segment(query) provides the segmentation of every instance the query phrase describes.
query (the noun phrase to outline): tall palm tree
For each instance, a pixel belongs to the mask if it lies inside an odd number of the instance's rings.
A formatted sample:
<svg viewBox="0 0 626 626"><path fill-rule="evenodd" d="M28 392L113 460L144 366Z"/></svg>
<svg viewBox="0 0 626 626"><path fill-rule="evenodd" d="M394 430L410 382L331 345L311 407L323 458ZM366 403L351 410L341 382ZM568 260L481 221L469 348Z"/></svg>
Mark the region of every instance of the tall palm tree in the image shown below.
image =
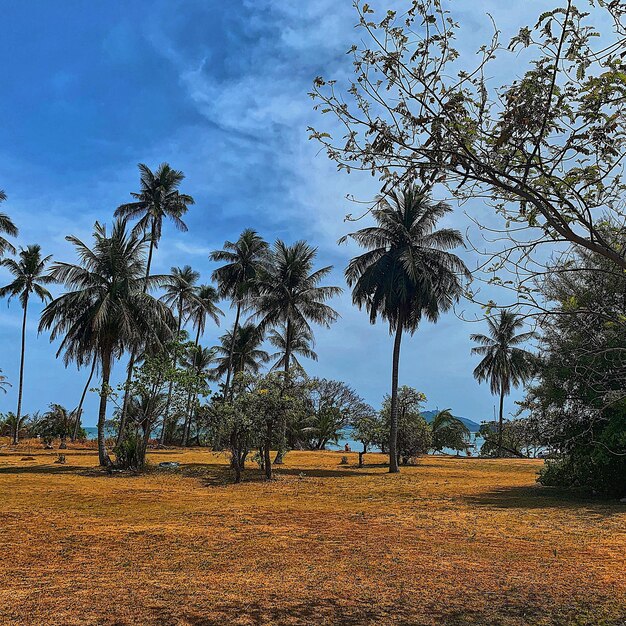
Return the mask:
<svg viewBox="0 0 626 626"><path fill-rule="evenodd" d="M342 292L341 288L333 286L320 286L320 282L332 271L332 265L314 271L313 266L318 249L309 246L305 241L299 241L290 246L278 239L274 244L265 267L258 281L259 295L255 302L261 328L274 327L281 324L285 326L285 343L284 370L287 378L296 332L307 331L313 337L310 321L328 327L338 318L337 312L325 302ZM285 450L280 445L274 463L282 463ZM283 441L286 434L286 422L281 427L283 434Z"/></svg>
<svg viewBox="0 0 626 626"><path fill-rule="evenodd" d="M212 285L201 285L196 288L195 294L189 305L188 318L196 332L194 345L198 346L200 337L205 331L207 317L210 317L218 327L220 324L220 316L225 314L217 305L220 299L218 291Z"/></svg>
<svg viewBox="0 0 626 626"><path fill-rule="evenodd" d="M218 380L227 373L229 367L233 368L233 375L243 372L256 374L260 371L261 365L268 362L270 358L267 352L259 348L265 339L261 329L252 323L247 323L238 327L236 333L232 329L220 337L220 345L214 346L216 367L212 371L212 378Z"/></svg>
<svg viewBox="0 0 626 626"><path fill-rule="evenodd" d="M443 202L432 202L425 191L414 185L407 185L403 190L392 193L388 198L381 196L372 212L377 224L346 236L355 241L368 251L351 260L345 272L348 284L353 288L352 297L354 304L367 310L372 324L380 317L388 321L390 333L395 333L392 368L391 411L389 442L389 472L399 472L397 456L398 408L398 375L401 341L404 330L413 335L423 317L436 323L441 312L447 311L462 294L462 276L470 277L464 262L449 250L463 244L459 231L447 228L436 230L437 222L452 209Z"/></svg>
<svg viewBox="0 0 626 626"><path fill-rule="evenodd" d="M200 378L206 381L210 374L209 367L213 362L215 358L215 351L196 344L184 355L183 362L183 366L195 376L197 382ZM190 389L188 393L183 431L182 444L183 447L187 445L191 421L196 409L197 400L193 398L201 391L202 385L198 389L195 383Z"/></svg>
<svg viewBox="0 0 626 626"><path fill-rule="evenodd" d="M277 329L272 329L268 335L268 341L279 350L270 356L270 359L277 359L271 370L297 368L303 371L305 370L297 358L298 355L317 361L319 356L313 351L314 338L312 333L305 328L298 328L292 333L291 344L287 343L287 332L286 325L282 324ZM286 361L287 350L290 351L291 362L288 364Z"/></svg>
<svg viewBox="0 0 626 626"><path fill-rule="evenodd" d="M158 247L162 234L163 221L170 219L178 230L187 232L187 227L182 218L187 211L189 206L194 204L194 200L191 196L181 193L179 188L185 177L182 171L174 170L166 163L162 163L154 173L146 164L139 164L140 176L140 192L130 192L135 201L120 205L115 212L115 216L125 219L138 219L133 230L134 234L143 234L149 239L148 259L146 265L146 276L150 276L154 250ZM118 446L123 440L130 386L137 352L132 350L127 369L127 376L118 434Z"/></svg>
<svg viewBox="0 0 626 626"><path fill-rule="evenodd" d="M6 387L10 387L12 386L5 375L1 374L2 370L0 368L0 390L4 392L6 395L7 391Z"/></svg>
<svg viewBox="0 0 626 626"><path fill-rule="evenodd" d="M193 305L196 304L197 290L196 284L200 276L200 274L187 265L183 267L171 267L171 273L164 286L166 290L160 299L176 312L176 330L175 341L179 341L184 318L190 314ZM167 399L160 438L160 444L164 443L173 389L173 381L169 381ZM173 368L180 356L175 348L172 357Z"/></svg>
<svg viewBox="0 0 626 626"><path fill-rule="evenodd" d="M481 345L471 349L472 353L483 357L473 373L478 382L489 381L491 393L499 396L498 444L500 451L502 444L503 420L503 409L504 397L511 392L512 387L516 387L528 381L533 375L535 364L534 355L519 346L535 337L535 332L524 332L516 334L524 325L523 319L510 311L502 310L497 317L487 317L488 335L478 334L471 334L471 340Z"/></svg>
<svg viewBox="0 0 626 626"><path fill-rule="evenodd" d="M73 236L65 238L75 247L79 260L77 264L60 262L53 264L49 275L55 280L65 285L68 291L51 302L42 312L39 330L50 330L51 341L61 337L61 343L57 355L65 351L65 360L72 359L79 355L97 356L101 379L100 402L98 416L98 448L100 465L107 466L111 464L105 445L105 426L107 402L110 391L110 377L114 359L144 343L148 337L157 342L165 327L172 327L174 322L169 308L148 293L149 289L162 285L166 277L160 276L145 277L145 239L137 234L127 233L124 220L116 220L109 236L104 225L96 223L92 248Z"/></svg>
<svg viewBox="0 0 626 626"><path fill-rule="evenodd" d="M17 237L19 231L8 215L0 212L0 233L4 233L12 237ZM14 255L16 252L15 247L6 239L0 235L0 257L4 255L7 251ZM6 193L2 190L0 190L0 203L6 200Z"/></svg>
<svg viewBox="0 0 626 626"><path fill-rule="evenodd" d="M235 341L238 335L241 313L245 308L254 292L257 277L263 265L267 255L268 245L253 229L245 229L240 235L236 242L227 241L223 244L225 249L212 252L209 258L215 262L224 262L225 264L215 270L212 275L213 280L217 283L221 297L229 299L236 310L235 320L231 337L231 341ZM234 353L234 344L231 343L224 389L224 399L226 400L228 393L232 374Z"/></svg>
<svg viewBox="0 0 626 626"><path fill-rule="evenodd" d="M16 417L19 423L21 416L24 375L25 351L27 312L30 296L34 293L44 303L52 298L51 294L44 286L53 282L52 278L44 274L47 264L52 256L42 257L40 245L30 245L26 249L22 248L19 254L19 260L9 259L0 259L0 265L7 268L14 278L12 282L0 288L0 297L8 297L10 302L11 298L18 297L23 310L21 337L20 370L19 377L17 410Z"/></svg>
<svg viewBox="0 0 626 626"><path fill-rule="evenodd" d="M194 199L190 196L179 191L180 186L185 177L182 171L174 170L166 163L162 163L154 173L146 164L140 163L138 167L140 171L140 191L130 193L136 201L120 205L115 212L115 217L138 220L133 230L135 234L141 233L147 235L149 240L148 259L146 265L146 275L150 273L154 249L158 248L164 220L168 217L180 231L187 231L187 226L181 218L187 211L189 206L194 204Z"/></svg>

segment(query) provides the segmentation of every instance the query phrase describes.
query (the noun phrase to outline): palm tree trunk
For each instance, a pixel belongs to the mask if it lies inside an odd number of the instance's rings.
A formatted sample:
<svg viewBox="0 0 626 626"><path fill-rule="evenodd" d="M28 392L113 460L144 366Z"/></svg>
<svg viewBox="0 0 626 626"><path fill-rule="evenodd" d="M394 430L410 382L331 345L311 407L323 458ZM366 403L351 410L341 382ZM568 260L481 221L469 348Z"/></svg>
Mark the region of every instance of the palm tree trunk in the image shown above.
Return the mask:
<svg viewBox="0 0 626 626"><path fill-rule="evenodd" d="M97 362L97 356L94 356L93 363L91 369L90 374L87 381L82 393L76 413L76 418L73 433L71 437L72 444L77 439L78 433L81 423L81 419L82 409L86 395L92 380L95 370Z"/></svg>
<svg viewBox="0 0 626 626"><path fill-rule="evenodd" d="M23 315L21 341L21 348L20 369L18 393L18 400L16 418L16 428L13 437L13 444L17 445L19 438L19 429L21 414L22 403L23 385L24 374L25 352L26 324L27 319L28 297L28 293L26 293L23 309Z"/></svg>
<svg viewBox="0 0 626 626"><path fill-rule="evenodd" d="M173 387L173 382L171 379L168 387L168 393L161 432L159 440L160 445L164 445L166 430L171 402ZM176 336L176 344L174 347L174 352L172 362L172 367L175 368L177 360L177 346L182 324L183 305L182 300L179 303L179 311Z"/></svg>
<svg viewBox="0 0 626 626"><path fill-rule="evenodd" d="M117 439L116 442L116 447L121 444L124 435L129 399L130 401L130 387L132 380L134 364L136 357L136 349L132 349L128 366L128 371L124 389L124 396ZM146 279L150 276L151 265L155 243L154 236L154 219L153 219L148 256L145 275ZM147 291L147 283L145 283L143 290L145 294Z"/></svg>
<svg viewBox="0 0 626 626"><path fill-rule="evenodd" d="M106 412L108 396L111 365L111 350L104 350L102 354L102 385L100 395L100 401L98 419L98 448L99 462L100 466L107 467L111 467L111 461L106 450L105 435Z"/></svg>
<svg viewBox="0 0 626 626"><path fill-rule="evenodd" d="M224 389L224 402L226 402L230 385L230 381L232 373L233 362L237 331L238 330L241 311L241 302L239 299L237 302L236 316L234 324L228 363L227 374Z"/></svg>
<svg viewBox="0 0 626 626"><path fill-rule="evenodd" d="M287 429L286 416L282 415L280 423L280 431L281 439L279 442L277 453L273 464L283 464L285 453ZM288 320L286 328L285 357L285 362L284 369L285 375L284 384L284 388L288 387L289 369L291 357L291 321Z"/></svg>
<svg viewBox="0 0 626 626"><path fill-rule="evenodd" d="M183 432L182 446L185 447L187 444L188 437L192 416L191 400L193 393L190 389L188 396L186 405L185 420ZM195 340L195 347L197 351L199 345L200 331L200 325L199 323ZM198 376L200 373L198 371Z"/></svg>
<svg viewBox="0 0 626 626"><path fill-rule="evenodd" d="M391 413L389 447L389 473L399 473L397 447L398 425L398 377L400 350L403 328L403 321L401 315L397 322L397 328L394 343L392 367Z"/></svg>
<svg viewBox="0 0 626 626"><path fill-rule="evenodd" d="M503 437L503 412L504 392L502 389L500 393L499 412L498 435L498 451L497 456L500 457L502 453Z"/></svg>

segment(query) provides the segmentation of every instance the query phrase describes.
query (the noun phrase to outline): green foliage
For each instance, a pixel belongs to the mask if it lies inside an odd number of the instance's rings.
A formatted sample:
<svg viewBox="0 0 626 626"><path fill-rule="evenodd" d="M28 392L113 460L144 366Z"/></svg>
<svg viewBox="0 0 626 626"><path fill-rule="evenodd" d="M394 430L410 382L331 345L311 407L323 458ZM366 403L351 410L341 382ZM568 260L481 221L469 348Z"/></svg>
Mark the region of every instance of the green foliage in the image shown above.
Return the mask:
<svg viewBox="0 0 626 626"><path fill-rule="evenodd" d="M535 456L544 443L541 433L533 419L525 418L518 418L513 420L504 420L502 426L502 439L500 444L499 433L499 422L495 421L482 423L479 430L479 435L485 440L480 450L480 455L484 457L524 457Z"/></svg>
<svg viewBox="0 0 626 626"><path fill-rule="evenodd" d="M467 450L469 442L470 434L469 430L462 421L452 415L448 408L439 412L435 417L430 425L432 436L432 448L437 451L447 448L457 451Z"/></svg>

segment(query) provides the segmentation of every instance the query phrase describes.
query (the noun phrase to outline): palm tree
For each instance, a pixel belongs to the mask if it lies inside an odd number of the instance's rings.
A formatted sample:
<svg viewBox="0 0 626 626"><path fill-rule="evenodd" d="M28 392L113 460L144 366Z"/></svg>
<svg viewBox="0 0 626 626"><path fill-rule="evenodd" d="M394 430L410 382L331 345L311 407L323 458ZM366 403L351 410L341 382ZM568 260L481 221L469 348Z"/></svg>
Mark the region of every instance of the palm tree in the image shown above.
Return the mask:
<svg viewBox="0 0 626 626"><path fill-rule="evenodd" d="M195 345L198 346L200 337L205 331L207 317L210 317L217 326L221 325L219 317L224 315L223 311L216 305L220 298L218 291L212 285L201 285L196 288L194 297L189 304L188 318L196 330Z"/></svg>
<svg viewBox="0 0 626 626"><path fill-rule="evenodd" d="M19 231L8 215L0 212L0 233L4 233L12 237L17 237ZM16 253L15 247L6 239L0 235L0 257L4 255L8 250L12 255ZM2 190L0 190L0 203L6 200L6 193Z"/></svg>
<svg viewBox="0 0 626 626"><path fill-rule="evenodd" d="M197 402L192 400L197 393L202 390L203 382L210 376L209 367L213 362L215 358L215 351L211 349L202 347L197 344L190 348L183 360L183 364L194 377L194 381L190 387L188 394L183 431L182 446L186 446L192 417L195 412Z"/></svg>
<svg viewBox="0 0 626 626"><path fill-rule="evenodd" d="M71 429L71 425L72 421L75 421L73 413L69 411L63 406L57 403L51 403L48 411L43 416L44 419L54 424L59 435L60 439L60 444L59 449L66 449L67 445L66 441Z"/></svg>
<svg viewBox="0 0 626 626"><path fill-rule="evenodd" d="M34 293L44 303L52 298L51 293L43 286L53 282L52 278L44 274L47 264L52 256L42 257L40 245L30 245L26 249L22 248L19 254L19 261L12 259L0 259L0 265L7 268L14 278L11 282L0 289L0 297L8 297L10 302L11 298L18 297L23 310L21 338L21 346L20 367L16 419L20 420L21 415L24 375L25 349L27 312L30 296Z"/></svg>
<svg viewBox="0 0 626 626"><path fill-rule="evenodd" d="M121 357L123 353L145 343L147 337L157 342L165 327L172 327L174 323L170 310L148 293L149 289L162 285L166 276L145 276L145 239L136 233L127 234L124 220L116 220L109 237L104 226L96 223L92 248L73 236L65 238L75 247L79 260L77 264L58 262L53 264L49 275L55 280L65 285L69 291L52 301L43 311L40 323L40 331L51 330L50 339L62 338L57 356L65 351L65 360L75 359L78 355L97 356L101 379L100 403L98 417L98 448L100 465L107 466L111 464L105 445L105 428L107 402L110 391L110 377L114 359Z"/></svg>
<svg viewBox="0 0 626 626"><path fill-rule="evenodd" d="M200 276L200 274L187 265L182 268L172 266L170 275L165 284L165 292L161 299L171 308L177 312L176 319L176 330L175 341L179 341L184 318L190 314L193 305L196 304L197 290L196 284ZM167 399L160 438L160 443L164 444L173 388L173 381L169 381ZM179 355L175 347L172 359L172 366L175 366Z"/></svg>
<svg viewBox="0 0 626 626"><path fill-rule="evenodd" d="M260 348L264 338L262 331L255 325L250 322L238 327L236 333L232 329L220 337L220 344L214 347L216 366L212 371L212 379L219 380L232 366L233 374L244 373L258 374L262 364L267 363L270 358L267 352Z"/></svg>
<svg viewBox="0 0 626 626"><path fill-rule="evenodd" d="M14 412L8 412L4 417L2 421L4 426L8 427L9 431L12 441L12 445L17 445L19 442L19 433L27 419L28 419L28 415L24 415L19 418Z"/></svg>
<svg viewBox="0 0 626 626"><path fill-rule="evenodd" d="M389 198L379 197L376 208L372 212L377 224L347 235L368 251L351 260L345 272L348 284L353 288L352 297L354 304L367 310L372 324L380 317L388 321L390 333L395 333L392 368L391 411L389 443L389 472L399 472L397 457L398 408L398 374L400 350L403 331L414 334L422 317L436 323L441 312L449 310L462 293L461 276L470 276L461 258L447 251L463 244L462 235L456 230L447 228L435 230L438 221L452 209L443 202L432 203L425 191L416 186L408 185L403 190L392 193Z"/></svg>
<svg viewBox="0 0 626 626"><path fill-rule="evenodd" d="M471 334L471 340L481 345L471 349L471 353L484 357L473 371L474 377L480 382L488 380L492 394L499 395L498 444L500 451L502 446L503 418L503 409L504 397L511 392L512 387L517 387L532 378L535 366L534 355L519 346L536 337L534 332L515 333L524 326L523 318L507 310L501 310L498 317L487 317L488 335L478 334Z"/></svg>
<svg viewBox="0 0 626 626"><path fill-rule="evenodd" d="M317 361L319 356L313 351L312 346L314 342L313 334L305 328L298 328L293 331L290 344L288 346L287 337L287 330L284 324L275 329L272 329L268 335L269 342L279 350L270 356L270 359L277 359L271 370L295 368L304 371L303 367L296 357L299 355ZM288 365L286 362L286 356L288 348L290 352L291 361Z"/></svg>
<svg viewBox="0 0 626 626"><path fill-rule="evenodd" d="M8 380L6 376L2 375L2 371L0 368L0 390L2 390L6 395L7 391L6 387L11 387L12 385L8 381Z"/></svg>
<svg viewBox="0 0 626 626"><path fill-rule="evenodd" d="M259 296L255 304L262 329L284 325L285 329L285 342L284 369L287 379L296 332L307 332L313 336L309 320L328 328L338 317L338 313L325 302L342 292L341 288L333 286L320 286L320 282L332 271L332 265L313 271L313 264L318 250L310 246L304 241L299 241L290 246L277 239L272 249L266 266L262 272L258 281ZM281 464L285 452L280 445L274 463ZM284 440L286 433L286 422L281 425Z"/></svg>
<svg viewBox="0 0 626 626"><path fill-rule="evenodd" d="M461 441L467 443L470 436L470 432L466 425L458 418L452 415L450 408L437 412L430 425L433 437L433 450L441 450L446 447L452 448L448 442L453 441L460 442L462 447L458 448L458 450L464 449Z"/></svg>
<svg viewBox="0 0 626 626"><path fill-rule="evenodd" d="M133 234L147 234L150 243L148 253L148 259L146 265L146 275L150 273L154 249L157 248L162 235L163 221L168 217L180 231L187 231L187 227L181 218L188 211L188 206L194 204L194 199L190 196L179 191L179 187L185 177L182 171L174 170L166 163L162 163L154 173L149 167L141 162L138 166L140 173L140 191L130 193L136 201L120 205L115 212L115 217L138 220L133 230Z"/></svg>
<svg viewBox="0 0 626 626"><path fill-rule="evenodd" d="M144 234L149 240L148 259L146 265L146 276L150 275L154 249L158 248L162 234L163 221L169 217L179 231L187 231L187 227L182 218L188 210L188 206L194 204L194 199L178 190L185 177L182 171L174 170L166 163L162 163L154 173L144 164L139 164L140 176L140 192L130 192L135 201L120 205L115 212L115 216L125 219L139 219L133 230L133 234ZM132 378L136 352L131 352L127 370L127 376L117 441L119 446L124 435L127 406L129 399L129 390Z"/></svg>
<svg viewBox="0 0 626 626"><path fill-rule="evenodd" d="M238 335L241 314L254 292L257 277L267 255L268 245L253 229L245 229L241 234L236 242L226 241L222 250L212 252L209 258L215 262L224 262L226 264L213 271L212 279L217 282L221 297L231 299L231 305L236 308L236 315L231 340L234 342ZM224 401L227 397L232 374L234 353L234 345L231 345L226 372L226 379L224 389Z"/></svg>

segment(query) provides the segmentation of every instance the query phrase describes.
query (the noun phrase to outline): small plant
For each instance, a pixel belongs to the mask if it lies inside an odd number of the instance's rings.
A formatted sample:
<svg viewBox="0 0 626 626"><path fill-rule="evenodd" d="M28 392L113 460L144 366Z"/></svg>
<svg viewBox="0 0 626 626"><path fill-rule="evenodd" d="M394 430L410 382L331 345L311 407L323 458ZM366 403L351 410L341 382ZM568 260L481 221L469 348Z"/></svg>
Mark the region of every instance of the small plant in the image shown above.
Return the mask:
<svg viewBox="0 0 626 626"><path fill-rule="evenodd" d="M55 463L60 464L65 464L66 462L66 456L63 454L58 454Z"/></svg>
<svg viewBox="0 0 626 626"><path fill-rule="evenodd" d="M344 456L341 457L340 465L348 465L348 457L344 455Z"/></svg>

